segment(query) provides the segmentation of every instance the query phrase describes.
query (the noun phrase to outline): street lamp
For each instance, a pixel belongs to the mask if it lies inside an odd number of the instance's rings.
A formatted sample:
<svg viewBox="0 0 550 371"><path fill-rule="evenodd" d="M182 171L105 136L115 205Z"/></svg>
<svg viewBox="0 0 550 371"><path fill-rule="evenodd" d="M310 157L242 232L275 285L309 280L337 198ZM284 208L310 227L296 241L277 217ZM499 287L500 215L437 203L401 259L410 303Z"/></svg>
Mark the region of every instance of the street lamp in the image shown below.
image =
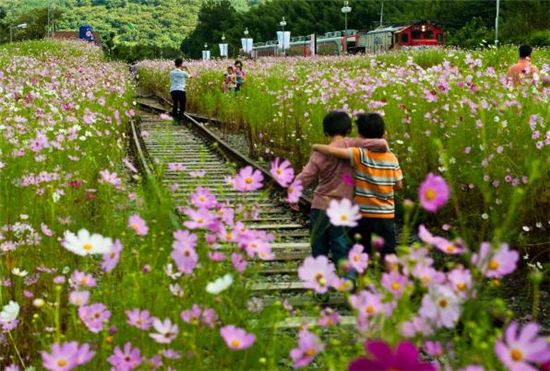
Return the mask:
<svg viewBox="0 0 550 371"><path fill-rule="evenodd" d="M13 41L13 29L18 28L24 29L27 28L27 23L23 23L21 24L9 27L10 33L10 43L14 42Z"/></svg>
<svg viewBox="0 0 550 371"><path fill-rule="evenodd" d="M344 1L344 5L341 9L341 11L344 15L345 19L345 33L347 36L347 31L348 27L347 18L348 13L350 13L352 9L348 4L348 0Z"/></svg>
<svg viewBox="0 0 550 371"><path fill-rule="evenodd" d="M207 50L208 46L206 42L205 42L204 46L204 50Z"/></svg>
<svg viewBox="0 0 550 371"><path fill-rule="evenodd" d="M287 21L286 23L285 17L282 17L282 19L279 23L282 28L283 33L286 25L287 25Z"/></svg>
<svg viewBox="0 0 550 371"><path fill-rule="evenodd" d="M499 42L498 38L499 26L499 16L500 4L500 0L497 0L496 2L496 6L495 25L495 46L498 47Z"/></svg>
<svg viewBox="0 0 550 371"><path fill-rule="evenodd" d="M226 38L225 35L226 34L222 34L221 40L223 41L221 42L224 42Z"/></svg>
<svg viewBox="0 0 550 371"><path fill-rule="evenodd" d="M249 31L247 27L246 27L244 31L245 38L246 37L248 37Z"/></svg>

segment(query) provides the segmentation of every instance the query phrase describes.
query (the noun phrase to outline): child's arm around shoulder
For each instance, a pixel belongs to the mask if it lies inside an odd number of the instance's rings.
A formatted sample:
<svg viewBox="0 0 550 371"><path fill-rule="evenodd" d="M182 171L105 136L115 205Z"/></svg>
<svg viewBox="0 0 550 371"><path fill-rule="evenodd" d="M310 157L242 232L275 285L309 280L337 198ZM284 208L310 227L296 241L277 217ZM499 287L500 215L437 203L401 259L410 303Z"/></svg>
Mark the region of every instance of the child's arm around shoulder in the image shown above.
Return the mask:
<svg viewBox="0 0 550 371"><path fill-rule="evenodd" d="M313 144L312 149L321 153L343 159L348 159L352 158L352 153L349 148L342 148L321 144Z"/></svg>
<svg viewBox="0 0 550 371"><path fill-rule="evenodd" d="M366 148L371 151L376 152L388 152L390 149L387 140L384 138L377 138L373 139L367 138L347 138L349 147L355 147Z"/></svg>

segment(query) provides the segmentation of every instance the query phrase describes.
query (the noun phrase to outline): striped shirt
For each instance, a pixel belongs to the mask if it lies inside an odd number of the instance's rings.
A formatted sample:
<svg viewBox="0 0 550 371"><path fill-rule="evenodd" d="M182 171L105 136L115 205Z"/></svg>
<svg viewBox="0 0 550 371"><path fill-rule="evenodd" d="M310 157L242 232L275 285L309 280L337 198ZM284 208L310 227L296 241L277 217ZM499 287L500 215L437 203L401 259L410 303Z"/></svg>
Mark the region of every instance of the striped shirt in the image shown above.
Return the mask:
<svg viewBox="0 0 550 371"><path fill-rule="evenodd" d="M362 217L391 219L394 218L395 209L394 202L394 185L403 179L403 177L397 157L391 152L373 152L363 148L350 148L350 152L351 164L354 169L354 180L355 184L354 201L360 208Z"/></svg>

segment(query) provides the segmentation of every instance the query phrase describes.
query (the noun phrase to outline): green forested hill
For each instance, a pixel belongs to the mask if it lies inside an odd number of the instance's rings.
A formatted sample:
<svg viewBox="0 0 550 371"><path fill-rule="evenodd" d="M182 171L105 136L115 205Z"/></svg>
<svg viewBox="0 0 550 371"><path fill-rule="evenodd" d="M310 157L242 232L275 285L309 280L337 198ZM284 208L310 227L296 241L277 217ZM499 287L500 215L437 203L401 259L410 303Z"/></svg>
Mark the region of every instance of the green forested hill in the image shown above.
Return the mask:
<svg viewBox="0 0 550 371"><path fill-rule="evenodd" d="M196 26L198 12L205 0L18 0L0 0L0 40L6 41L9 37L8 26L13 24L28 23L29 27L23 30L16 30L16 39L23 38L40 38L46 34L47 14L48 3L52 3L56 15L55 26L56 30L77 30L81 24L90 24L100 33L105 43L112 39L112 49L119 54L132 53L137 49L158 54L164 52L165 55L172 54L180 48L182 41ZM249 0L231 0L232 6L239 11L247 11L249 6Z"/></svg>

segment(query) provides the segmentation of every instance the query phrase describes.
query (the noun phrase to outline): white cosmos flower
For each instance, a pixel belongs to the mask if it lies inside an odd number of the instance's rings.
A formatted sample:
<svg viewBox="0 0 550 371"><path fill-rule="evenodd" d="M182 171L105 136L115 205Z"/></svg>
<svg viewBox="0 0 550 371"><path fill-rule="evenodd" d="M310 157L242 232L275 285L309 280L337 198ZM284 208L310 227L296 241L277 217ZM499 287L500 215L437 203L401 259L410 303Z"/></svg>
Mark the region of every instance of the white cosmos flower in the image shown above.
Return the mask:
<svg viewBox="0 0 550 371"><path fill-rule="evenodd" d="M24 277L28 275L28 272L24 270L19 270L21 269L17 268L18 267L12 269L12 274L13 274L20 277Z"/></svg>
<svg viewBox="0 0 550 371"><path fill-rule="evenodd" d="M358 205L353 205L350 200L345 198L339 201L335 200L331 200L329 207L326 212L329 218L332 225L337 226L344 226L353 227L357 226L357 222L361 217Z"/></svg>
<svg viewBox="0 0 550 371"><path fill-rule="evenodd" d="M211 294L218 294L223 291L230 287L233 282L233 280L232 275L228 273L224 276L215 280L215 281L208 283L206 287L206 291Z"/></svg>
<svg viewBox="0 0 550 371"><path fill-rule="evenodd" d="M169 344L177 337L179 330L177 325L171 323L170 319L167 318L163 321L157 318L154 318L153 325L154 329L159 333L152 333L148 335L158 343L163 344Z"/></svg>
<svg viewBox="0 0 550 371"><path fill-rule="evenodd" d="M6 305L5 305L0 313L0 320L7 322L11 322L17 318L19 314L20 308L19 304L13 301L11 301Z"/></svg>
<svg viewBox="0 0 550 371"><path fill-rule="evenodd" d="M85 228L78 231L77 235L69 231L65 231L64 237L62 244L66 249L78 255L83 256L93 254L104 254L110 252L113 244L111 238L107 238L95 233L91 235Z"/></svg>

